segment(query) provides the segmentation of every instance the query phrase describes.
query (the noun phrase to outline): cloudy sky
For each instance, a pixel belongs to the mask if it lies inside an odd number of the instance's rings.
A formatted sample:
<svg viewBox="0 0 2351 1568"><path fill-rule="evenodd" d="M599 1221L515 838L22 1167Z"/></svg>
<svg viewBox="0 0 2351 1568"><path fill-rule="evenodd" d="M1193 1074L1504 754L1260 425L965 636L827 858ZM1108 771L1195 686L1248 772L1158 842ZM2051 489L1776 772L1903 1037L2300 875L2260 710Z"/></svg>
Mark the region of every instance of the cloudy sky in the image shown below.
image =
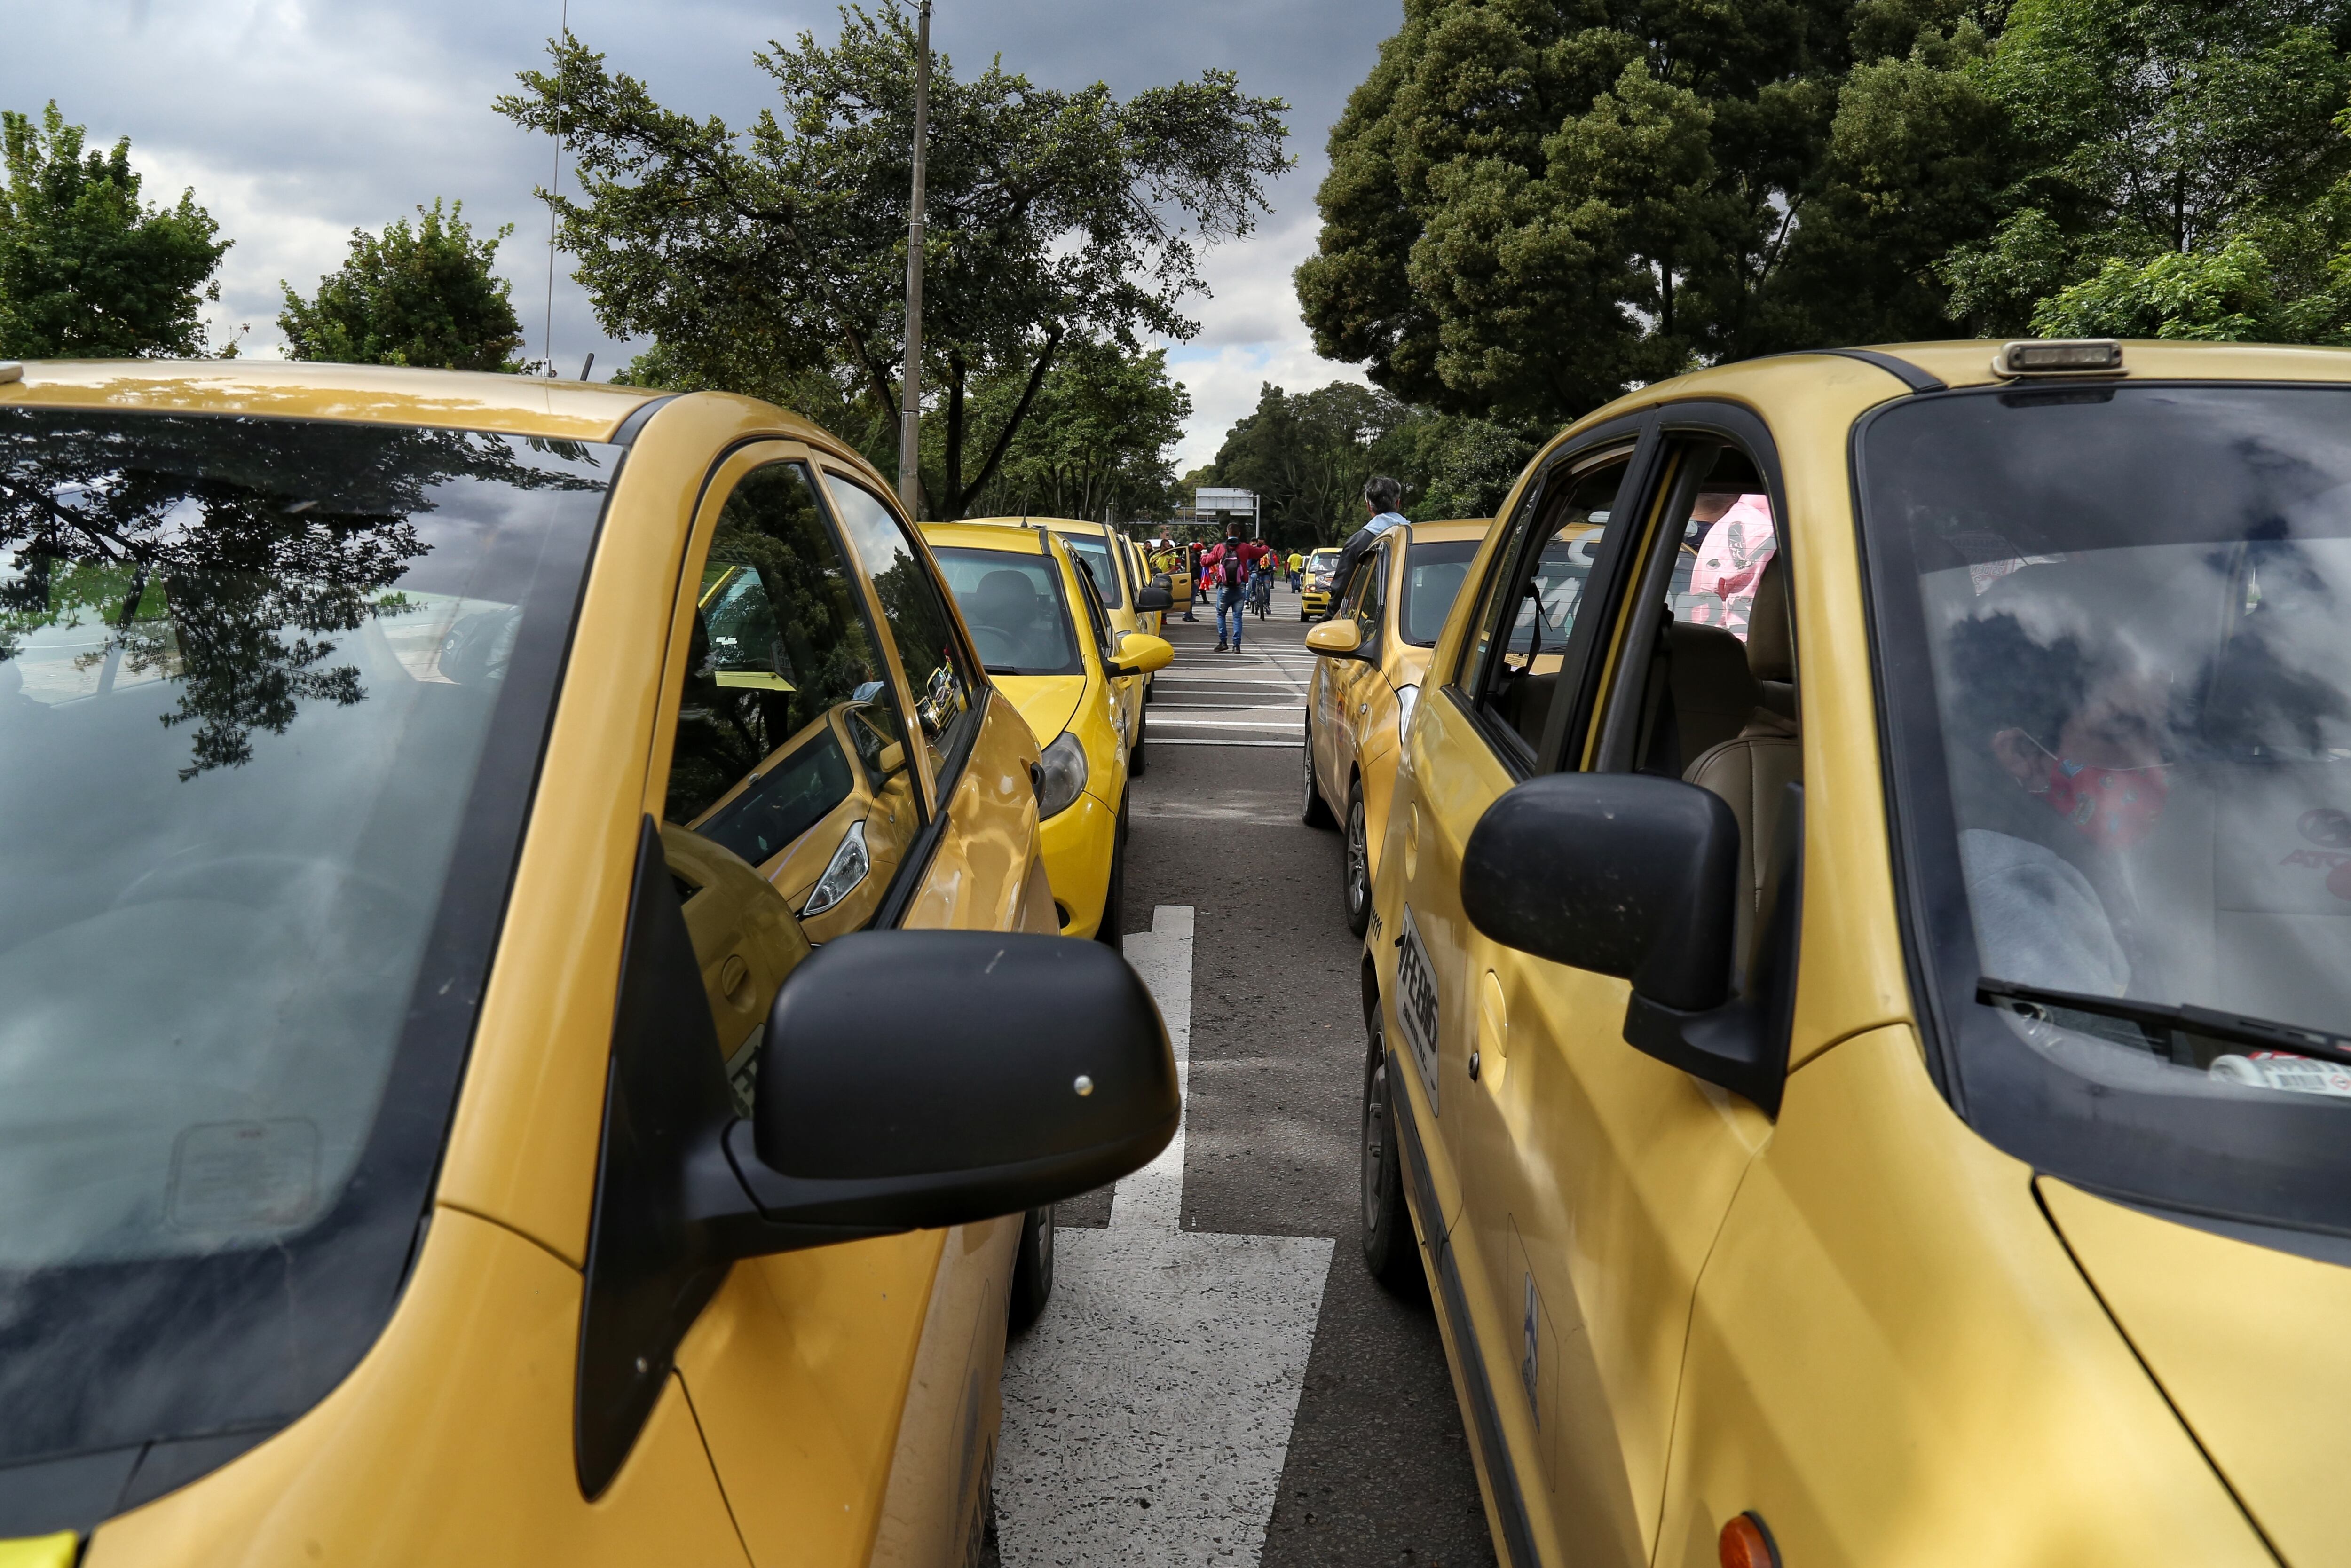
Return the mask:
<svg viewBox="0 0 2351 1568"><path fill-rule="evenodd" d="M517 225L499 256L537 357L547 333L547 216L529 193L550 179L552 149L495 115L488 106L557 30L567 0L0 0L0 106L33 112L51 98L98 142L128 134L150 198L167 201L190 185L235 243L224 266L214 341L249 323L248 351L274 352L281 277L307 290L340 259L352 226L376 227L437 195L462 200L477 228ZM1211 296L1189 303L1202 332L1170 354L1196 406L1177 467L1206 461L1266 379L1297 390L1359 372L1316 358L1298 317L1290 273L1312 248L1326 130L1402 16L1395 0L935 0L935 44L967 72L995 55L1040 83L1074 88L1101 78L1122 95L1219 66L1238 70L1244 90L1286 98L1299 166L1274 187L1275 210L1250 239L1210 254ZM837 11L823 0L568 0L570 27L615 68L643 78L664 105L742 123L772 96L750 55L768 39L837 30ZM552 300L552 349L566 374L594 350L601 379L631 351L604 339L559 262Z"/></svg>

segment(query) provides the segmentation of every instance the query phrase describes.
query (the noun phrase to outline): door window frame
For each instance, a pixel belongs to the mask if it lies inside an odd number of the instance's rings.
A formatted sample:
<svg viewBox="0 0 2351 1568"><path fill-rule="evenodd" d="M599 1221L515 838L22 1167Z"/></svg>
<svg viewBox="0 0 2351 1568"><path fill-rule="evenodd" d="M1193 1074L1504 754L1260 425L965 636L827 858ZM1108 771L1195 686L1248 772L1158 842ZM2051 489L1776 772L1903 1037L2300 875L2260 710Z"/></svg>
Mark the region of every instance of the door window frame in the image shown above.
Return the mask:
<svg viewBox="0 0 2351 1568"><path fill-rule="evenodd" d="M894 926L908 892L925 871L939 814L925 793L927 776L914 754L928 750L913 740L919 729L893 639L884 637L880 607L861 558L852 547L820 482L825 455L789 437L768 434L744 438L715 455L697 493L674 587L672 621L661 671L642 808L655 822L666 821L666 791L672 768L702 570L705 570L721 513L737 486L753 473L776 464L799 463L808 471L820 526L860 585L859 603L892 692L916 785L913 794L919 827L868 929Z"/></svg>
<svg viewBox="0 0 2351 1568"><path fill-rule="evenodd" d="M1738 448L1752 464L1764 483L1774 528L1776 552L1792 559L1783 475L1775 443L1765 422L1747 408L1712 399L1659 405L1646 440L1654 473L1637 492L1643 522L1629 616L1621 603L1611 603L1606 620L1611 642L1598 678L1586 681L1589 695L1571 729L1564 715L1555 713L1545 742L1546 771L1628 772L1635 769L1639 704L1624 705L1615 700L1626 676L1635 674L1624 653L1655 640L1667 611L1663 591L1650 591L1654 580L1668 580L1673 563L1660 533L1668 513L1687 514L1679 497L1704 479L1703 470L1677 465L1675 460L1698 442ZM1789 619L1792 644L1798 636L1792 601ZM1646 680L1646 663L1642 664L1636 677Z"/></svg>
<svg viewBox="0 0 2351 1568"><path fill-rule="evenodd" d="M892 493L870 484L840 459L820 453L815 460L824 483L822 501L850 559L857 566L863 596L884 646L883 653L904 701L902 715L909 752L921 754L915 766L930 799L922 819L925 831L941 815L985 723L988 697L993 689L971 643L959 610L918 528L909 521ZM871 568L858 551L840 517L829 486L835 481L855 486L878 499L898 526L914 559L929 577L947 613L947 628L970 678L968 696L974 718L952 747L942 752L935 770L931 764L929 746L922 743L922 725L913 705L912 684L903 665L896 635L883 611ZM926 865L933 834L915 841L922 859ZM885 899L884 911L894 912L898 906Z"/></svg>
<svg viewBox="0 0 2351 1568"><path fill-rule="evenodd" d="M1555 734L1583 724L1598 692L1598 663L1591 657L1591 643L1615 618L1606 612L1618 597L1618 577L1627 554L1626 530L1614 526L1631 497L1645 495L1658 455L1656 410L1643 410L1595 427L1559 448L1524 482L1506 528L1510 530L1495 551L1483 579L1475 585L1472 616L1442 690L1482 735L1499 761L1518 779L1556 768ZM1487 659L1479 662L1479 630L1503 593L1532 570L1530 550L1536 550L1578 474L1623 454L1625 461L1598 556L1585 582L1560 669L1577 672L1564 703L1554 697L1540 749L1484 707L1479 698L1508 635L1499 632L1487 639Z"/></svg>

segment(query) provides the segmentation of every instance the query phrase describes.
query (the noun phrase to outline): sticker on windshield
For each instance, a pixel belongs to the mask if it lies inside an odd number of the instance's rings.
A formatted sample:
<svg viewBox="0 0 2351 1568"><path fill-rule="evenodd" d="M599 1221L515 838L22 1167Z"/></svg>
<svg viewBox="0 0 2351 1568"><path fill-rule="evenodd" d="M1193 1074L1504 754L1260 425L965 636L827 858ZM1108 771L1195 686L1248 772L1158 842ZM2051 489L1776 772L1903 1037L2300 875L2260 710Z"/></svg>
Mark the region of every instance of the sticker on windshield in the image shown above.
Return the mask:
<svg viewBox="0 0 2351 1568"><path fill-rule="evenodd" d="M1437 1054L1439 1013L1437 987L1408 904L1402 911L1397 972L1397 1016L1399 1026L1420 1073L1433 1114L1438 1112Z"/></svg>
<svg viewBox="0 0 2351 1568"><path fill-rule="evenodd" d="M172 1223L180 1228L235 1230L285 1228L306 1218L312 1207L318 1175L319 1140L317 1127L305 1118L190 1125L179 1136L173 1155L169 1208Z"/></svg>

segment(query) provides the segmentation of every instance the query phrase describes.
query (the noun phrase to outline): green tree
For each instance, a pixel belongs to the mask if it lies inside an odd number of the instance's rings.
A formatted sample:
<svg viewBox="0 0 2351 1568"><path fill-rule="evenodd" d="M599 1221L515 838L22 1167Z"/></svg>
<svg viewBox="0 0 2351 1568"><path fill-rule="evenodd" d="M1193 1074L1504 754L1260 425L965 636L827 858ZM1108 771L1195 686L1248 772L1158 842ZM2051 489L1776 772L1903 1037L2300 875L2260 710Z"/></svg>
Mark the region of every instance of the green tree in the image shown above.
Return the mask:
<svg viewBox="0 0 2351 1568"><path fill-rule="evenodd" d="M1367 363L1374 382L1412 402L1523 424L1552 424L1635 385L1702 362L1828 341L1904 334L1939 315L1940 290L1912 284L1950 242L1923 249L1906 226L1882 222L1834 144L1853 63L1906 59L1921 42L1943 41L1958 0L1757 0L1733 6L1698 0L1408 0L1403 24L1332 131L1320 246L1296 277L1306 319L1325 356ZM1880 96L1902 84L1871 79Z"/></svg>
<svg viewBox="0 0 2351 1568"><path fill-rule="evenodd" d="M1341 382L1297 394L1270 383L1262 385L1259 405L1232 426L1217 455L1209 483L1257 492L1268 538L1286 547L1334 543L1362 523L1361 489L1374 470L1374 451L1406 418L1409 411L1397 398L1378 389Z"/></svg>
<svg viewBox="0 0 2351 1568"><path fill-rule="evenodd" d="M1164 348L1129 354L1113 343L1087 341L1066 347L1042 382L990 485L982 491L971 509L979 514L1053 516L1118 520L1165 510L1177 503L1179 495L1169 455L1193 410L1188 390L1167 374ZM978 439L991 443L1024 392L1025 377L1008 373L978 384L970 399L972 430ZM944 444L946 433L934 423L926 433L926 444Z"/></svg>
<svg viewBox="0 0 2351 1568"><path fill-rule="evenodd" d="M662 108L638 80L612 74L570 34L551 44L552 70L523 73L524 92L498 99L497 110L523 127L559 134L575 156L585 199L555 198L562 239L607 332L656 338L668 362L706 385L782 384L825 373L871 404L873 423L895 425L912 136L913 20L903 0L844 9L839 41L825 48L809 34L755 56L782 99L744 131ZM1200 285L1200 246L1249 232L1266 204L1261 182L1288 166L1282 101L1245 96L1228 71L1116 99L1102 83L1070 92L1039 87L998 64L966 80L942 55L933 64L925 287L925 382L937 389L943 437L925 486L933 516L960 517L994 480L1062 348L1084 340L1137 352L1144 335L1182 340L1196 329L1177 306ZM973 389L1011 374L1022 388L983 453L973 450Z"/></svg>
<svg viewBox="0 0 2351 1568"><path fill-rule="evenodd" d="M1959 68L2008 123L2012 165L1988 235L1955 246L1938 270L1951 287L1953 315L1980 333L2033 330L2035 321L2127 320L2194 337L2210 331L2310 335L2333 329L2331 260L2351 235L2351 144L2337 120L2351 91L2351 6L2339 0L2263 0L2231 5L2179 0L2016 0L1996 45Z"/></svg>
<svg viewBox="0 0 2351 1568"><path fill-rule="evenodd" d="M307 300L281 280L285 304L278 319L290 359L485 371L522 371L515 356L525 340L510 298L510 285L493 272L497 245L513 232L510 224L487 239L476 240L457 203L444 215L438 197L429 210L420 205L415 227L404 217L391 224L379 237L355 228L343 266L320 278L316 297Z"/></svg>
<svg viewBox="0 0 2351 1568"><path fill-rule="evenodd" d="M21 112L0 112L0 156L5 156L6 185L0 193L0 358L200 357L208 351L201 305L220 297L214 273L231 242L217 238L217 225L187 190L171 208L140 202L141 178L130 164L128 137L117 141L110 153L86 149L84 127L67 124L53 100L37 124Z"/></svg>

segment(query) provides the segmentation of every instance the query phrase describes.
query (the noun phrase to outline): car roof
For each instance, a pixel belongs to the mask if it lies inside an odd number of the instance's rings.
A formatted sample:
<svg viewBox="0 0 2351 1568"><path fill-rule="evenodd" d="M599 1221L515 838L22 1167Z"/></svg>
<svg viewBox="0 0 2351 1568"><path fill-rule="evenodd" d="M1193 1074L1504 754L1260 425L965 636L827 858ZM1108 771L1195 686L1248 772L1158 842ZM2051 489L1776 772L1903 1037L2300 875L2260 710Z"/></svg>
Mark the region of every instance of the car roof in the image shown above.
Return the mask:
<svg viewBox="0 0 2351 1568"><path fill-rule="evenodd" d="M1104 536L1105 528L1102 523L1079 519L1030 516L1015 517L1007 516L981 518L967 518L961 521L977 525L1042 528L1063 533L1081 533L1098 538Z"/></svg>
<svg viewBox="0 0 2351 1568"><path fill-rule="evenodd" d="M303 418L475 430L559 439L607 440L642 406L664 395L658 390L559 381L499 373L241 359L217 361L26 361L19 380L0 384L0 406L77 407Z"/></svg>
<svg viewBox="0 0 2351 1568"><path fill-rule="evenodd" d="M1882 344L1846 350L1802 350L1711 366L1641 388L1574 422L1577 428L1667 400L1731 392L1734 382L1740 395L1779 385L1793 386L1815 380L1825 371L1841 375L1868 375L1873 369L1885 381L1887 396L1900 395L1903 380L1916 381L1916 371L1951 389L2010 383L1992 371L1992 358L2005 340L1984 339ZM2098 386L2135 381L2285 381L2351 382L2351 349L2123 339L2123 374L2094 378ZM2015 381L2019 387L2045 387L2069 378L2040 376ZM1931 384L1913 384L1913 391L1937 391Z"/></svg>
<svg viewBox="0 0 2351 1568"><path fill-rule="evenodd" d="M1410 523L1410 538L1416 541L1434 541L1465 539L1482 539L1492 526L1492 518L1448 519Z"/></svg>
<svg viewBox="0 0 2351 1568"><path fill-rule="evenodd" d="M1039 529L1020 527L1017 520L988 520L926 521L918 525L923 536L933 548L975 548L1017 554L1043 553L1046 548Z"/></svg>

